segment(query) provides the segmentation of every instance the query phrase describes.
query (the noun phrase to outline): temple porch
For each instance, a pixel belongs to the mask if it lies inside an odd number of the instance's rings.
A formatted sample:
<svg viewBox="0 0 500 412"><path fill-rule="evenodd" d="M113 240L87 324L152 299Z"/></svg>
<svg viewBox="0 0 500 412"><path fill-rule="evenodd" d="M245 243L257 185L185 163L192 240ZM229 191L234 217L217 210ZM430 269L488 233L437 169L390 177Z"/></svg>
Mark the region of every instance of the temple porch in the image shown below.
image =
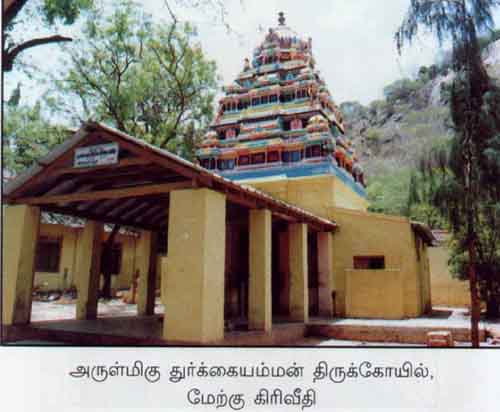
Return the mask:
<svg viewBox="0 0 500 412"><path fill-rule="evenodd" d="M311 311L331 313L331 266L322 268L314 263L321 254L331 258L332 249L331 236L335 224L259 192L230 182L145 143L99 124L87 124L68 142L53 151L34 168L14 181L6 190L5 235L3 290L3 325L7 336L29 330L54 334L63 333L65 327L53 327L57 323L30 324L34 267L41 212L54 212L87 219L78 248L76 270L77 301L74 320L63 322L66 327L72 325L84 332L92 325L92 335L107 336L106 331L115 330L115 320L101 319L98 312L98 293L101 264L102 233L104 224L121 224L139 232L139 253L136 264L138 277L137 316L126 320L118 329L128 333L131 339L159 339L165 343L218 344L227 340L225 329L231 335L231 319L245 320L248 332L273 336L277 319L306 324ZM72 166L76 148L97 147L116 143L120 153L117 162L110 165L80 168ZM155 273L158 238L166 235L167 252L161 267L161 296L166 313L158 335L158 319L154 314ZM310 309L310 284L314 290L314 308ZM248 239L231 240L244 232ZM310 283L311 271L313 267L316 280ZM273 281L277 287L273 295Z"/></svg>

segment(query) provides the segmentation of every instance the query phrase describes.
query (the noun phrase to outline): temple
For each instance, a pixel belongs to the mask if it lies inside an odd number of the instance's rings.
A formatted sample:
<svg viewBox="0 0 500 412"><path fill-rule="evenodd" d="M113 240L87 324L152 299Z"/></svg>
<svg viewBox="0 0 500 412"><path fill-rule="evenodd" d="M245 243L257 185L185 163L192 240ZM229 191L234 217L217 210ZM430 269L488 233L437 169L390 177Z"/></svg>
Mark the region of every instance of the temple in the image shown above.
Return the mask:
<svg viewBox="0 0 500 412"><path fill-rule="evenodd" d="M335 104L325 82L316 66L312 50L312 39L305 40L286 25L284 15L280 13L279 26L270 29L264 40L254 51L252 61L245 59L243 70L231 85L224 88L225 96L220 100L216 118L197 152L198 161L203 166L233 180L279 177L299 177L326 174L339 176L353 191L364 197L364 170L358 161L352 142L344 137L345 129L342 115Z"/></svg>
<svg viewBox="0 0 500 412"><path fill-rule="evenodd" d="M428 247L436 240L428 227L407 218L368 213L364 174L351 143L346 139L344 121L315 65L311 39L305 40L285 25L284 14L280 14L278 27L271 29L231 86L226 87L215 119L197 152L198 165L100 123L87 122L70 138L4 187L5 227L3 274L3 324L9 331L30 330L33 286L49 280L74 284L78 292L74 325L99 325L98 296L103 241L107 238L104 223L131 228L135 236L118 236L122 265L111 271L117 274L116 287L137 279L137 323L151 321L158 343L239 344L234 329L248 332L262 344L285 342L278 339L283 324L296 328L300 336L322 333L339 317L397 319L417 317L432 310ZM48 227L40 218L42 212L51 212L84 219L81 228ZM155 293L160 291L166 315L155 314ZM142 326L129 332L139 334Z"/></svg>

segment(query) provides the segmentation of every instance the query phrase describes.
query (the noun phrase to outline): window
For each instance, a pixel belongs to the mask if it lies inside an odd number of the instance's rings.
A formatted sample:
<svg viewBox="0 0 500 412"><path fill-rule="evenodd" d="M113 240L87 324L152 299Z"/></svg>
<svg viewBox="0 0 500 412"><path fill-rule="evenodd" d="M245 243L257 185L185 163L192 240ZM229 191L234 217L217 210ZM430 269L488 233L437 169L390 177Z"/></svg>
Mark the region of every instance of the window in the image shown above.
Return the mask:
<svg viewBox="0 0 500 412"><path fill-rule="evenodd" d="M211 158L213 159L202 159L200 163L203 168L211 170L214 169L216 164L215 159Z"/></svg>
<svg viewBox="0 0 500 412"><path fill-rule="evenodd" d="M261 100L261 104L268 104L269 102L269 96L262 96Z"/></svg>
<svg viewBox="0 0 500 412"><path fill-rule="evenodd" d="M302 152L300 151L295 151L291 152L291 162L300 162L298 161L302 160Z"/></svg>
<svg viewBox="0 0 500 412"><path fill-rule="evenodd" d="M244 166L249 164L250 163L250 159L248 155L244 155L246 156L240 156L239 159L239 165Z"/></svg>
<svg viewBox="0 0 500 412"><path fill-rule="evenodd" d="M263 153L256 153L258 154L253 154L251 157L251 163L254 164L261 164L265 163L265 154Z"/></svg>
<svg viewBox="0 0 500 412"><path fill-rule="evenodd" d="M282 160L285 164L286 163L290 162L290 152L288 151L284 151L282 154Z"/></svg>
<svg viewBox="0 0 500 412"><path fill-rule="evenodd" d="M272 163L277 162L280 160L280 155L278 151L268 152L268 163Z"/></svg>
<svg viewBox="0 0 500 412"><path fill-rule="evenodd" d="M260 98L253 98L252 101L252 106L255 106L260 105Z"/></svg>
<svg viewBox="0 0 500 412"><path fill-rule="evenodd" d="M121 271L122 249L122 245L118 243L113 243L111 254L109 262L106 262L104 254L105 251L104 246L105 244L103 242L103 248L101 258L101 272L104 272L105 265L110 265L111 269L111 275L118 275Z"/></svg>
<svg viewBox="0 0 500 412"><path fill-rule="evenodd" d="M301 129L303 128L302 121L301 119L295 119L291 121L290 126L291 130L296 130Z"/></svg>
<svg viewBox="0 0 500 412"><path fill-rule="evenodd" d="M51 239L43 237L39 239L37 246L36 258L35 267L35 271L39 272L58 273L59 271L61 248L62 243L61 239Z"/></svg>
<svg viewBox="0 0 500 412"><path fill-rule="evenodd" d="M235 160L233 159L229 159L227 160L226 161L226 167L229 171L230 170L234 169L235 165Z"/></svg>
<svg viewBox="0 0 500 412"><path fill-rule="evenodd" d="M307 91L305 90L299 90L297 93L297 97L298 99L302 99L307 97Z"/></svg>
<svg viewBox="0 0 500 412"><path fill-rule="evenodd" d="M272 103L276 103L278 100L278 96L276 95L271 95L269 100L271 104Z"/></svg>
<svg viewBox="0 0 500 412"><path fill-rule="evenodd" d="M217 168L220 170L225 170L226 168L226 164L225 160L218 160L217 163Z"/></svg>
<svg viewBox="0 0 500 412"><path fill-rule="evenodd" d="M285 94L281 96L281 102L285 103L294 100L294 95L292 94Z"/></svg>
<svg viewBox="0 0 500 412"><path fill-rule="evenodd" d="M321 146L317 145L313 146L310 146L306 148L306 158L310 158L319 157L321 156Z"/></svg>
<svg viewBox="0 0 500 412"><path fill-rule="evenodd" d="M372 270L380 270L385 269L385 256L354 256L354 269L361 270L365 269Z"/></svg>

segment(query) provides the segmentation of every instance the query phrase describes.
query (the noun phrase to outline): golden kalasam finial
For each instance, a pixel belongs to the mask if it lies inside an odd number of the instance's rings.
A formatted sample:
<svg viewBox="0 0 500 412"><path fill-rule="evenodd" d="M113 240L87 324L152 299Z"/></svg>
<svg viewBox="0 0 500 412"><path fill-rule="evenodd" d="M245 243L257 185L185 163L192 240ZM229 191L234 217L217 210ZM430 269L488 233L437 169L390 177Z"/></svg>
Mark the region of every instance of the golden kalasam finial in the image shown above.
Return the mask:
<svg viewBox="0 0 500 412"><path fill-rule="evenodd" d="M286 21L285 17L284 12L279 12L279 17L278 22L279 20L279 25L284 26Z"/></svg>

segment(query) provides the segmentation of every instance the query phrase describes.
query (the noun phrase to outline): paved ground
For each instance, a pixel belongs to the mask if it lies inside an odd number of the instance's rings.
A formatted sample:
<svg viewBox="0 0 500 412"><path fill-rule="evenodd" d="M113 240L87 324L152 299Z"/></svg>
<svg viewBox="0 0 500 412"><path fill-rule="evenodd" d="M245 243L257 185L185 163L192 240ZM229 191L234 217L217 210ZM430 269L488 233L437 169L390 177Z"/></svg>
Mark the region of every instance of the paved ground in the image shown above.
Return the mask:
<svg viewBox="0 0 500 412"><path fill-rule="evenodd" d="M336 325L356 325L379 326L418 327L470 327L470 317L465 309L441 307L435 307L432 316L405 320L341 319L330 321ZM33 301L32 322L41 321L75 319L76 301L54 302ZM107 301L100 301L98 305L98 313L100 318L127 317L134 317L137 313L137 305L127 304L118 299ZM312 338L306 338L293 344L300 346L351 346L362 347L385 346L389 347L393 346L419 346L394 343L381 343ZM479 327L491 330L500 335L500 320L494 321L482 321ZM157 297L155 308L155 314L164 314L164 307ZM490 341L481 346L492 346ZM456 345L465 347L469 345L464 343Z"/></svg>
<svg viewBox="0 0 500 412"><path fill-rule="evenodd" d="M34 301L32 308L32 316L31 320L34 322L39 321L58 320L75 319L76 313L76 302L68 303L63 304L57 301L53 302L48 302ZM137 305L133 304L127 304L118 299L114 299L109 301L100 301L98 305L98 317L112 317L137 316ZM160 302L159 298L156 298L155 313L160 314L164 313L164 307Z"/></svg>
<svg viewBox="0 0 500 412"><path fill-rule="evenodd" d="M374 319L353 319L349 318L343 319L336 319L329 322L336 325L369 326L410 327L454 327L458 328L463 327L467 328L470 327L470 317L467 309L446 307L434 307L432 315L411 319L396 320ZM500 319L495 322L483 320L479 326L481 328L496 327L500 328ZM323 318L320 323L324 323Z"/></svg>

